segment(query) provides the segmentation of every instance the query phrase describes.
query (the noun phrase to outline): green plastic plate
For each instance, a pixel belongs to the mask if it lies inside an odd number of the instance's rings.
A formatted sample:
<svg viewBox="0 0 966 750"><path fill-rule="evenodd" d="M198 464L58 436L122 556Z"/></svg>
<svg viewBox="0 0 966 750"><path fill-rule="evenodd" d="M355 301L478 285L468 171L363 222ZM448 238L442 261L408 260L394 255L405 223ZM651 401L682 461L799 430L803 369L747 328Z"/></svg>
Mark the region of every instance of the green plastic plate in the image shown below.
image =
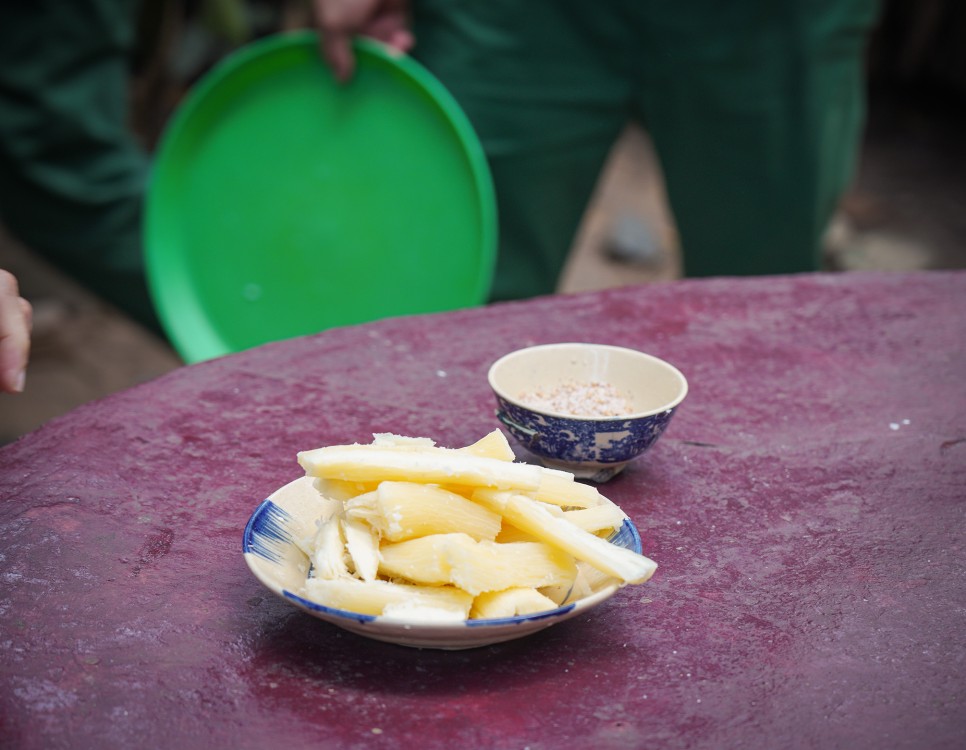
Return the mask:
<svg viewBox="0 0 966 750"><path fill-rule="evenodd" d="M262 39L229 56L193 87L168 124L158 148L147 197L145 243L148 281L158 314L174 346L186 361L195 362L277 340L387 317L449 310L483 304L490 289L496 250L496 210L490 174L479 141L462 111L441 84L411 58L392 56L375 42L357 41L357 70L350 84L337 84L320 58L315 32L301 32Z"/></svg>

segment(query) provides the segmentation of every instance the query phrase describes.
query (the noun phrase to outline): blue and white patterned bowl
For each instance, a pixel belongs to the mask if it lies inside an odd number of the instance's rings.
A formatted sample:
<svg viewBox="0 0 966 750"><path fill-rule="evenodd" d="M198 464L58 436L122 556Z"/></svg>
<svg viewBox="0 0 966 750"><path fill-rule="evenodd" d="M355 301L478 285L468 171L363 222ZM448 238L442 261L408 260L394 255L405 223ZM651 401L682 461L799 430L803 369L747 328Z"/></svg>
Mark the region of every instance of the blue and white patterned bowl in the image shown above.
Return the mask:
<svg viewBox="0 0 966 750"><path fill-rule="evenodd" d="M614 595L623 586L614 579L606 579L588 596L564 603L556 609L532 615L492 619L467 620L459 623L423 623L350 612L317 604L300 593L309 570L309 559L294 541L315 535L316 519L326 518L337 509L338 505L321 497L309 477L301 477L275 491L256 508L244 530L243 551L247 565L256 578L272 592L310 615L357 634L378 640L411 647L456 650L479 647L525 636L582 614ZM625 519L622 526L608 541L641 554L642 546L638 531L630 520Z"/></svg>
<svg viewBox="0 0 966 750"><path fill-rule="evenodd" d="M618 474L629 462L653 446L688 393L688 384L682 373L667 362L642 352L622 347L585 343L561 343L530 347L512 352L500 358L489 368L488 379L498 404L497 416L513 437L543 465L568 471L580 478L603 483ZM626 414L610 417L591 417L554 411L533 404L533 395L573 384L605 383L625 396L630 408Z"/></svg>

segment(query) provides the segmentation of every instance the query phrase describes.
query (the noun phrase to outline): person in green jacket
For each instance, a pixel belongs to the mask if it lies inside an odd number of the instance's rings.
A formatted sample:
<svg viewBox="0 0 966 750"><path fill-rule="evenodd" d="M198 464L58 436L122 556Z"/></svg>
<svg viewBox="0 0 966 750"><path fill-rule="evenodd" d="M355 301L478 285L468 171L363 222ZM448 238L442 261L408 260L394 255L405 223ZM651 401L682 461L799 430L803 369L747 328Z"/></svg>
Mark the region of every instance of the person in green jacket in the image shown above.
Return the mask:
<svg viewBox="0 0 966 750"><path fill-rule="evenodd" d="M500 223L499 255L492 299L511 299L553 292L585 209L610 149L629 120L642 124L651 137L665 177L669 201L677 225L686 276L778 274L819 269L821 237L854 173L865 116L864 52L878 12L877 0L599 0L465 0L314 0L324 56L340 79L351 77L351 38L362 33L415 56L446 85L467 113L484 145L494 178Z"/></svg>
<svg viewBox="0 0 966 750"><path fill-rule="evenodd" d="M351 76L351 39L361 33L413 54L446 85L466 111L483 144L494 177L499 212L499 253L491 300L523 298L553 292L606 157L625 124L635 120L647 128L659 157L689 276L791 273L818 269L821 237L854 171L864 119L864 49L878 9L876 0L599 0L313 0L324 55L339 78ZM128 71L138 0L37 0L0 5L0 219L13 234L146 325L158 329L145 278L140 225L149 161L127 126Z"/></svg>
<svg viewBox="0 0 966 750"><path fill-rule="evenodd" d="M148 175L148 158L128 127L130 68L139 2L135 0L32 0L0 3L0 219L12 235L77 280L148 327L159 330L145 277L141 235L141 216Z"/></svg>

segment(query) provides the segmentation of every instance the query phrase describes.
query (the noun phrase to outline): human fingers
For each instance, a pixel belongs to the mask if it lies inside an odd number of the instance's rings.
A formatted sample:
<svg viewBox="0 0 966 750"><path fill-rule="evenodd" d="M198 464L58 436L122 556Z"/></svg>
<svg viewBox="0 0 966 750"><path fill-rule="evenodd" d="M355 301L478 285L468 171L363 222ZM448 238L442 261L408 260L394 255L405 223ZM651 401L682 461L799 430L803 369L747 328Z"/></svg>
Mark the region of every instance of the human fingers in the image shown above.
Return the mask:
<svg viewBox="0 0 966 750"><path fill-rule="evenodd" d="M320 35L320 49L323 57L338 81L347 82L354 74L355 64L352 41L355 36L366 36L381 42L394 51L405 53L413 46L413 37L409 27L409 0L314 0L313 5L316 25Z"/></svg>
<svg viewBox="0 0 966 750"><path fill-rule="evenodd" d="M350 79L354 70L354 56L352 48L352 39L366 24L378 8L379 0L313 0L314 21L319 32L320 49L323 58L329 66L337 80L344 82Z"/></svg>
<svg viewBox="0 0 966 750"><path fill-rule="evenodd" d="M383 0L379 12L372 17L370 22L363 31L365 35L381 42L393 51L404 53L409 52L415 42L411 29L408 0Z"/></svg>
<svg viewBox="0 0 966 750"><path fill-rule="evenodd" d="M30 342L30 331L32 323L32 308L29 302L20 296L17 279L9 272L0 268L0 390L12 393L21 392L24 388L26 368L29 356Z"/></svg>
<svg viewBox="0 0 966 750"><path fill-rule="evenodd" d="M350 35L330 32L321 36L320 41L323 58L329 66L337 80L344 83L350 80L354 72L355 60L352 45L352 39Z"/></svg>

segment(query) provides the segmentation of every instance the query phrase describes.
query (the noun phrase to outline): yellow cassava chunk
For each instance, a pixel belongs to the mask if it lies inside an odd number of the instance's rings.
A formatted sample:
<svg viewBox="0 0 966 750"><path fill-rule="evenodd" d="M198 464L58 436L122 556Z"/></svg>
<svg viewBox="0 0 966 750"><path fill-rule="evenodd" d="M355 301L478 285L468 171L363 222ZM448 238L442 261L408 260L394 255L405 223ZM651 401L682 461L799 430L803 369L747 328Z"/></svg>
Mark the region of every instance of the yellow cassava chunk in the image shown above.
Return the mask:
<svg viewBox="0 0 966 750"><path fill-rule="evenodd" d="M505 543L527 541L540 541L531 534L523 531L510 524L504 520L501 526L501 528L494 541Z"/></svg>
<svg viewBox="0 0 966 750"><path fill-rule="evenodd" d="M505 435L499 429L495 429L478 441L464 448L456 449L461 452L484 457L489 457L510 462L514 461L516 457Z"/></svg>
<svg viewBox="0 0 966 750"><path fill-rule="evenodd" d="M540 542L513 542L509 544L482 541L473 546L455 546L449 550L450 576L453 584L474 595L487 591L494 591L515 586L527 586L536 588L573 582L577 575L577 568L573 556L556 547Z"/></svg>
<svg viewBox="0 0 966 750"><path fill-rule="evenodd" d="M429 585L441 585L451 583L451 565L446 551L455 544L476 544L475 540L465 534L456 533L429 535L390 544L383 544L380 550L380 559L379 574L394 579L406 579L411 582Z"/></svg>
<svg viewBox="0 0 966 750"><path fill-rule="evenodd" d="M374 580L377 574L380 556L379 549L379 536L368 524L361 520L350 518L341 518L343 534L346 542L346 548L356 576L368 581Z"/></svg>
<svg viewBox="0 0 966 750"><path fill-rule="evenodd" d="M594 507L564 511L563 518L586 531L593 533L617 530L628 516L615 504L608 500Z"/></svg>
<svg viewBox="0 0 966 750"><path fill-rule="evenodd" d="M312 553L310 557L313 567L312 575L320 578L331 579L348 576L349 572L346 562L346 555L347 551L339 517L334 516L320 523L312 547Z"/></svg>
<svg viewBox="0 0 966 750"><path fill-rule="evenodd" d="M474 618L504 617L546 611L609 586L647 581L657 564L643 556L611 544L602 538L622 524L626 515L594 487L580 483L568 472L517 462L504 433L496 429L477 442L460 449L441 448L431 440L378 432L370 445L331 446L298 453L298 461L327 505L314 537L300 542L313 561L312 577L305 580L303 595L326 606L408 622L446 622Z"/></svg>
<svg viewBox="0 0 966 750"><path fill-rule="evenodd" d="M476 539L494 539L500 530L501 520L499 515L460 495L437 486L408 482L385 481L379 484L375 491L348 501L345 507L347 517L364 520L379 531L383 539L394 542L425 535L462 532Z"/></svg>
<svg viewBox="0 0 966 750"><path fill-rule="evenodd" d="M428 608L434 610L445 610L466 619L474 598L466 592L451 586L421 586L376 580L367 582L352 578L330 580L310 578L305 581L303 593L307 599L325 606L363 614L381 615L387 606L397 611L401 608Z"/></svg>
<svg viewBox="0 0 966 750"><path fill-rule="evenodd" d="M488 434L474 443L456 450L460 452L483 457L495 458L506 461L515 461L515 455L505 435L499 429L495 429ZM371 445L412 450L447 450L437 446L433 439L422 437L408 437L390 433L375 433Z"/></svg>
<svg viewBox="0 0 966 750"><path fill-rule="evenodd" d="M298 453L299 463L309 475L353 481L406 481L442 484L459 484L507 489L534 490L539 487L542 476L539 467L472 455L448 449L399 450L392 447L362 446L329 446Z"/></svg>
<svg viewBox="0 0 966 750"><path fill-rule="evenodd" d="M597 506L600 502L607 502L596 488L574 481L573 476L556 470L542 467L535 467L543 471L540 486L534 489L517 489L503 490L519 492L548 505L566 509L583 509ZM453 492L470 497L480 486L461 485L453 483L444 485ZM492 487L487 489L500 489Z"/></svg>
<svg viewBox="0 0 966 750"><path fill-rule="evenodd" d="M494 591L482 593L475 598L470 613L470 617L476 619L500 618L532 614L557 608L558 604L535 589L524 587L514 587L498 591Z"/></svg>
<svg viewBox="0 0 966 750"><path fill-rule="evenodd" d="M576 575L576 567L572 556L552 546L539 542L520 542L501 544L489 541L477 541L465 534L456 533L425 536L393 544L384 544L381 549L380 573L391 578L404 578L415 583L430 585L452 584L474 595L484 591L499 590L516 586L537 587L572 583Z"/></svg>
<svg viewBox="0 0 966 750"><path fill-rule="evenodd" d="M427 484L460 485L474 488L481 487L534 493L542 499L565 506L584 507L597 504L599 494L596 489L576 482L571 474L534 465L512 462L486 456L479 456L453 449L437 448L363 445L337 446L324 447L298 453L298 461L308 476L355 482L407 481Z"/></svg>
<svg viewBox="0 0 966 750"><path fill-rule="evenodd" d="M580 563L578 560L578 571L574 581L564 584L544 587L540 587L539 592L559 606L569 601L582 597L574 595L580 576Z"/></svg>
<svg viewBox="0 0 966 750"><path fill-rule="evenodd" d="M371 482L346 481L337 479L328 479L317 477L313 480L316 489L322 497L342 503L354 497L374 490L378 484Z"/></svg>
<svg viewBox="0 0 966 750"><path fill-rule="evenodd" d="M537 587L558 585L573 581L576 576L576 568L573 556L556 547L540 542L519 542L504 544L482 541L473 548L457 547L449 551L452 583L474 595L487 591L520 586L537 588Z"/></svg>
<svg viewBox="0 0 966 750"><path fill-rule="evenodd" d="M585 596L598 591L608 586L615 584L619 584L620 580L602 571L583 561L578 561L577 566L578 571L574 587L576 592L580 592L580 597Z"/></svg>
<svg viewBox="0 0 966 750"><path fill-rule="evenodd" d="M524 495L486 490L477 490L473 495L473 500L496 512L500 512L509 523L547 543L563 549L579 560L584 560L598 569L627 583L643 583L652 576L657 567L653 561L628 549L619 547L574 525L563 518L552 513L538 502Z"/></svg>
<svg viewBox="0 0 966 750"><path fill-rule="evenodd" d="M589 485L574 481L573 475L559 470L543 468L544 475L540 486L534 491L526 493L538 501L563 507L584 508L596 506L601 502L602 496L597 488Z"/></svg>
<svg viewBox="0 0 966 750"><path fill-rule="evenodd" d="M392 433L374 433L373 438L372 445L391 446L414 449L431 449L437 446L435 441L429 438L421 437L411 437L399 435Z"/></svg>
<svg viewBox="0 0 966 750"><path fill-rule="evenodd" d="M499 429L495 429L476 442L461 448L453 449L457 452L480 457L499 459L503 461L512 462L516 457L505 435ZM390 433L376 433L372 445L413 450L447 450L440 447L431 439L406 437Z"/></svg>
<svg viewBox="0 0 966 750"><path fill-rule="evenodd" d="M461 610L447 609L418 602L411 602L391 603L386 605L381 615L383 619L391 619L409 623L415 622L424 623L451 623L464 621L466 617Z"/></svg>

